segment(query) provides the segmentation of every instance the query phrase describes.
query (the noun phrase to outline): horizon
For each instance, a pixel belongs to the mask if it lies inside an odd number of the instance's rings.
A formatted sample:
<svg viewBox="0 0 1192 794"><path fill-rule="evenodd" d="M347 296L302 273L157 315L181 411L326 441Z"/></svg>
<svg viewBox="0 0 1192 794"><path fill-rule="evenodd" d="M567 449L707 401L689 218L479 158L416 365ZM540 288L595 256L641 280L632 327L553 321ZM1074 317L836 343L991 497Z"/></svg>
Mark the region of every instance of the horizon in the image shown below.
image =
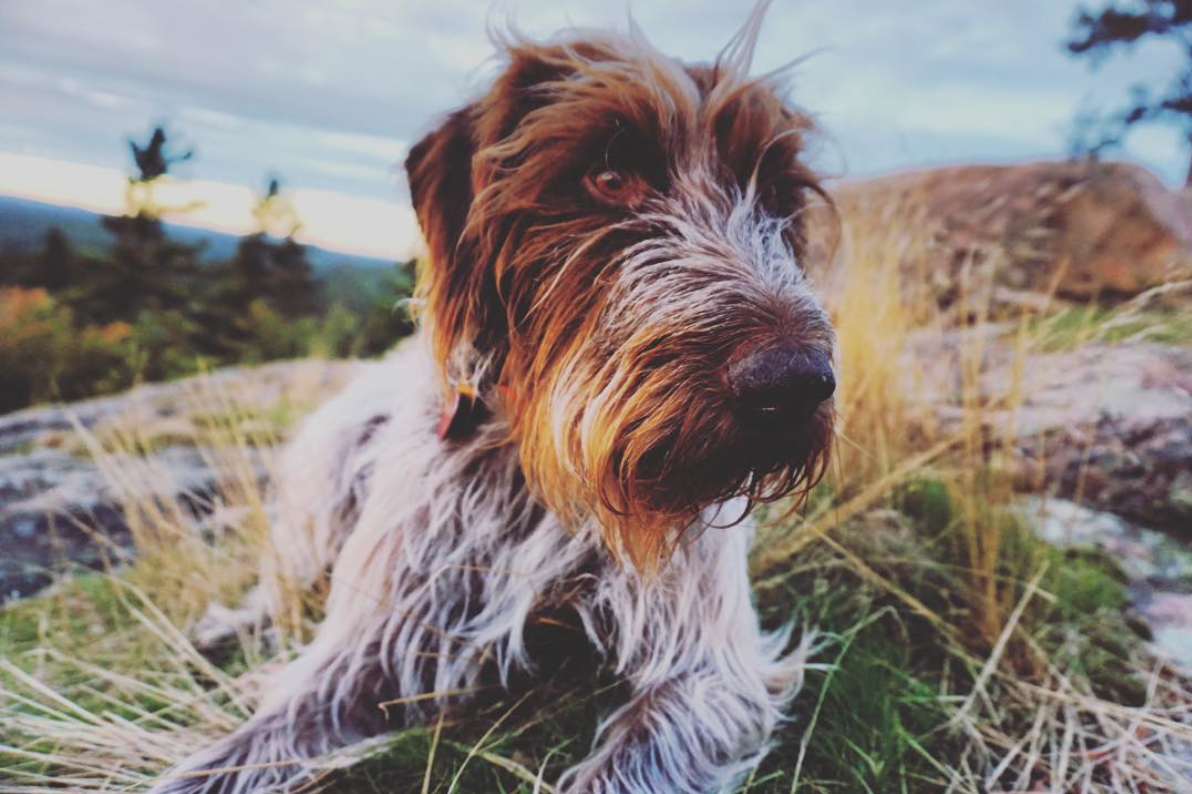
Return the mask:
<svg viewBox="0 0 1192 794"><path fill-rule="evenodd" d="M444 113L463 104L493 75L493 50L485 31L504 16L530 35L543 36L567 25L626 28L628 4L598 8L572 0L545 7L523 0L390 3L372 0L341 4L268 0L252 7L214 6L163 9L148 0L121 0L96 11L83 0L3 3L0 13L0 102L11 110L0 122L0 194L104 212L122 212L129 165L126 140L146 137L153 124L165 123L178 149L196 148L197 157L179 167L168 192L207 203L189 214L168 216L169 222L238 235L253 230L249 209L269 177L277 174L303 222L299 241L356 255L405 258L420 240L399 166L406 149ZM1062 53L1062 43L1080 0L1062 0L1043 9L1029 0L962 8L937 0L913 0L895 10L874 9L860 0L773 3L764 26L753 71L760 74L804 53L812 56L795 71L792 96L815 115L826 134L816 162L830 177L864 178L930 167L975 163L1003 164L1062 159L1077 115L1084 110L1118 108L1135 82L1164 82L1183 54L1159 42L1112 58L1099 71ZM691 62L710 59L744 20L745 11L703 1L656 0L632 3L633 18L659 50ZM1188 155L1175 128L1140 127L1111 158L1144 165L1172 187L1182 181ZM207 41L223 43L215 60Z"/></svg>

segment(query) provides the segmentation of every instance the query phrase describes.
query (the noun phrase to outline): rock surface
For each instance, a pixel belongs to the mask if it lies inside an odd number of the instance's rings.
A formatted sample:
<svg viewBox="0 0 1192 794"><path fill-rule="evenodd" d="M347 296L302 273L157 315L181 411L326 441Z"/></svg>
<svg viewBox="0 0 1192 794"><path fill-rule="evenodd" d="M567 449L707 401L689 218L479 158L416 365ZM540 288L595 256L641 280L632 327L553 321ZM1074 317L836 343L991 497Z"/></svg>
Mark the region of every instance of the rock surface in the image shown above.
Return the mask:
<svg viewBox="0 0 1192 794"><path fill-rule="evenodd" d="M0 600L28 595L49 583L55 571L75 565L94 568L123 561L131 540L123 508L124 493L91 460L56 449L38 449L28 454L0 457L0 537L4 550L0 558ZM211 511L218 484L200 449L174 447L136 459L136 468L153 470L159 475L139 497L179 502L195 516ZM130 465L126 456L112 456L107 465L123 468ZM257 476L265 476L265 467L259 460L255 461Z"/></svg>
<svg viewBox="0 0 1192 794"><path fill-rule="evenodd" d="M1017 453L1017 488L1030 492L1046 487L1052 495L1075 500L1095 509L1113 512L1143 525L1180 535L1192 542L1192 347L1141 342L1090 344L1071 350L1028 354L1023 358L993 326L946 335L926 334L907 353L909 361L927 363L915 373L921 385L918 395L944 429L958 428L962 420L959 350L974 345L965 334L983 332L985 370L981 378L982 420L988 439L1012 437Z"/></svg>
<svg viewBox="0 0 1192 794"><path fill-rule="evenodd" d="M1192 542L1192 348L1145 344L1098 345L1028 358L1023 374L1024 403L1014 416L993 414L992 420L1006 427L1014 423L1021 457L1020 485L1029 489L1033 483L1046 482L1061 496L1101 510L1111 511L1143 525L1180 534Z"/></svg>
<svg viewBox="0 0 1192 794"><path fill-rule="evenodd" d="M990 327L966 332L985 334L987 369L980 382L983 399L994 405L1005 403L1009 390L1017 389L1020 404L1001 410L982 410L986 438L1012 438L1015 452L1017 490L1040 495L1024 499L1025 512L1044 540L1060 547L1099 548L1121 566L1133 605L1152 631L1156 651L1192 671L1192 348L1141 342L1087 345L1073 350L1029 354L1023 359ZM954 399L959 392L957 350L971 343L961 334L952 334L911 353L916 360L934 360L925 399L935 401L934 412L945 428L959 426L964 412Z"/></svg>
<svg viewBox="0 0 1192 794"><path fill-rule="evenodd" d="M117 562L127 553L130 537L122 506L129 498L174 501L197 516L213 511L218 483L210 465L211 456L191 419L215 405L265 410L292 404L314 404L340 387L350 377L355 365L350 362L301 361L225 370L202 377L140 387L124 394L62 406L33 408L0 417L0 600L31 594L50 582L55 571L75 564L95 568L108 561ZM151 448L144 454L108 453L101 467L88 452L78 428L97 435L116 427L154 438ZM138 473L135 494L110 473L131 467ZM254 453L251 464L259 478L266 474L264 461Z"/></svg>
<svg viewBox="0 0 1192 794"><path fill-rule="evenodd" d="M1050 543L1061 548L1095 548L1104 552L1118 564L1126 577L1132 602L1151 629L1154 648L1163 656L1192 671L1192 551L1165 534L1135 526L1112 514L1092 510L1064 499L1029 499L1024 506L1041 536Z"/></svg>
<svg viewBox="0 0 1192 794"><path fill-rule="evenodd" d="M832 190L845 223L898 227L901 238L918 240L901 263L907 289L927 289L942 307L958 300L961 268L989 269L1003 297L1054 291L1062 298L1129 297L1156 285L1192 276L1192 194L1169 191L1156 176L1139 166L1120 163L1044 162L1012 166L964 166L909 172L881 178L842 182ZM831 271L822 280L832 289Z"/></svg>

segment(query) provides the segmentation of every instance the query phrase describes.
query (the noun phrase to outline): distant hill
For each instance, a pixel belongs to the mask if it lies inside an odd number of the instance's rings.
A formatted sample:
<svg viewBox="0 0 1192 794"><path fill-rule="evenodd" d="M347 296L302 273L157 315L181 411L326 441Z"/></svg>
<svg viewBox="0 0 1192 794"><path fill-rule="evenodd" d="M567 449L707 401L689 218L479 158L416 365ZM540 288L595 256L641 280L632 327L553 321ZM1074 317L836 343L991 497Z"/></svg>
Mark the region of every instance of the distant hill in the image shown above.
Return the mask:
<svg viewBox="0 0 1192 794"><path fill-rule="evenodd" d="M0 250L35 251L42 246L46 232L55 227L61 230L77 249L89 253L101 253L110 246L111 236L100 223L102 214L84 210L0 195ZM307 254L319 280L323 282L327 299L355 309L367 308L394 266L392 261L343 253L307 245ZM202 259L213 262L228 258L234 254L240 238L230 234L167 223L165 227L172 238L184 243L203 246Z"/></svg>

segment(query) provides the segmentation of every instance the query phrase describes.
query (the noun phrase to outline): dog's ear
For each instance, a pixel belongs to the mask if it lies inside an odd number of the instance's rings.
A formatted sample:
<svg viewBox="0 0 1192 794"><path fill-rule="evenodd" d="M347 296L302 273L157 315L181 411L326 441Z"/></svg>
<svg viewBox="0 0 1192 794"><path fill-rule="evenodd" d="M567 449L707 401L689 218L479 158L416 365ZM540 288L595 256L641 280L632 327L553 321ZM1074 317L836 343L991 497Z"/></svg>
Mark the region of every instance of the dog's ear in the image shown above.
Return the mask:
<svg viewBox="0 0 1192 794"><path fill-rule="evenodd" d="M490 264L499 236L500 219L487 214L474 217L473 207L477 194L482 192L495 169L482 152L512 134L521 118L544 101L534 91L535 86L557 77L562 73L563 49L522 45L508 48L509 65L487 94L473 104L453 113L409 150L405 165L412 203L428 248L428 257L420 264L418 293L422 300L424 325L430 330L435 353L447 379L468 378L470 349L498 362L505 333L505 319ZM449 371L460 366L464 371Z"/></svg>
<svg viewBox="0 0 1192 794"><path fill-rule="evenodd" d="M431 259L443 266L450 266L467 220L475 189L473 159L479 149L502 139L511 133L521 118L544 101L533 94L535 86L559 77L564 70L560 64L562 48L522 45L508 49L509 65L488 94L473 105L454 112L410 150L405 165L413 206L427 242Z"/></svg>
<svg viewBox="0 0 1192 794"><path fill-rule="evenodd" d="M473 138L469 107L455 112L411 149L405 163L412 204L427 243L431 260L439 267L452 268L457 246L466 221L473 196L472 179L472 161L476 148Z"/></svg>
<svg viewBox="0 0 1192 794"><path fill-rule="evenodd" d="M405 165L412 203L427 245L427 257L419 264L418 293L423 303L423 319L430 332L436 357L446 378L466 377L468 373L448 372L450 363L458 350L474 343L479 331L482 307L478 292L482 278L475 257L462 241L474 197L473 161L477 148L473 106L454 112L410 150Z"/></svg>

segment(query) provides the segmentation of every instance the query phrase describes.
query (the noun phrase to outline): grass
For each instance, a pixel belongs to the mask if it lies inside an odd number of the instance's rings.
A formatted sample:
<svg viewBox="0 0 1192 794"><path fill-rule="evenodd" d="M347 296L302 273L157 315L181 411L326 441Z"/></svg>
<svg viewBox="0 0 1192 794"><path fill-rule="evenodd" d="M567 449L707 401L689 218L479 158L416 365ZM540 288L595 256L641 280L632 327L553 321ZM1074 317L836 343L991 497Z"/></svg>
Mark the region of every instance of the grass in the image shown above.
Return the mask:
<svg viewBox="0 0 1192 794"><path fill-rule="evenodd" d="M783 731L778 745L744 791L945 791L952 775L969 775L966 791L983 791L975 776L953 766L973 742L953 722L979 674L982 661L956 642L951 626L963 620L963 568L952 563L951 543L924 517L887 510L839 529L840 551L818 543L800 555L798 563L759 584L758 595L765 621L774 624L794 618L823 630L828 641L796 707L797 720ZM244 711L229 692L238 692L237 676L264 663L257 646L248 641L240 654L214 669L188 648L167 617L128 581L140 564L122 575L92 574L66 580L53 594L12 606L0 618L0 647L17 668L52 686L52 696L6 667L0 678L10 698L3 743L54 759L11 756L9 772L24 777L78 775L69 785L96 789L88 767L111 763L115 745L127 754L113 783L141 786L169 751L230 727ZM597 676L540 686L529 706L509 715L512 703L500 702L443 727L433 760L428 762L434 727L403 732L371 758L332 776L327 783L334 792L417 791L428 774L439 792L531 791L540 770L547 781L585 752L600 714L616 703L617 690ZM1030 616L1030 639L1044 647L1069 680L1086 681L1092 701L1137 709L1145 705L1145 678L1133 675L1136 653L1121 615L1122 589L1109 562L1091 555L1048 567L1047 599ZM1022 697L1011 667L986 682L990 703L974 722L1005 746L1012 746L1036 697L1003 712L1003 688ZM162 746L145 751L140 730L167 737ZM848 554L863 555L873 575L860 575ZM929 610L921 615L905 607L907 597ZM69 757L52 752L64 744L72 748ZM933 520L953 518L937 508Z"/></svg>
<svg viewBox="0 0 1192 794"><path fill-rule="evenodd" d="M1187 310L1187 299L1192 293L1192 281L1168 283L1147 291L1120 305L1111 307L1094 304L1067 307L1049 314L1031 318L1029 324L1037 348L1044 351L1068 350L1092 343L1108 344L1139 341L1185 346L1192 345L1192 318Z"/></svg>
<svg viewBox="0 0 1192 794"><path fill-rule="evenodd" d="M1039 339L1039 348L1049 351L1073 349L1093 342L1112 343L1141 340L1162 344L1192 345L1192 319L1186 310L1167 310L1133 311L1090 305L1070 307L1049 317L1041 318L1033 324Z"/></svg>
<svg viewBox="0 0 1192 794"><path fill-rule="evenodd" d="M844 229L845 297L833 307L840 336L839 439L832 473L795 518L778 508L768 512L752 560L758 606L766 625L817 626L822 643L772 752L739 789L752 794L815 792L1186 791L1192 776L1192 698L1187 681L1146 655L1117 565L1093 551L1058 551L1037 540L1013 489L1014 435L989 436L989 412L1013 412L1023 399L1016 380L1029 352L1120 338L1129 307L1077 316L1070 308L1046 317L1024 315L988 334L989 287L961 267L960 310L945 318L928 305L902 299L903 263L930 242L909 237L883 209L852 217ZM185 432L222 476L211 519L156 496L145 454L161 445L161 428L117 424L78 436L124 496L138 556L108 571L65 578L47 594L5 608L0 619L0 792L142 790L171 760L229 730L250 712L260 669L273 660L260 636L248 635L218 665L198 655L184 635L210 600L233 598L246 587L262 554L269 515L258 466L268 469L275 445L316 396L281 407L248 394L212 389L198 394ZM576 669L535 686L525 697L485 697L470 713L401 733L337 758L321 785L340 794L404 791L473 793L545 791L563 769L588 753L597 722L625 693L599 670ZM954 377L955 422L943 423L920 396L941 367ZM1018 362L995 395L981 381L995 344ZM277 653L291 655L312 625L300 604ZM926 336L934 345L931 358L912 355Z"/></svg>

